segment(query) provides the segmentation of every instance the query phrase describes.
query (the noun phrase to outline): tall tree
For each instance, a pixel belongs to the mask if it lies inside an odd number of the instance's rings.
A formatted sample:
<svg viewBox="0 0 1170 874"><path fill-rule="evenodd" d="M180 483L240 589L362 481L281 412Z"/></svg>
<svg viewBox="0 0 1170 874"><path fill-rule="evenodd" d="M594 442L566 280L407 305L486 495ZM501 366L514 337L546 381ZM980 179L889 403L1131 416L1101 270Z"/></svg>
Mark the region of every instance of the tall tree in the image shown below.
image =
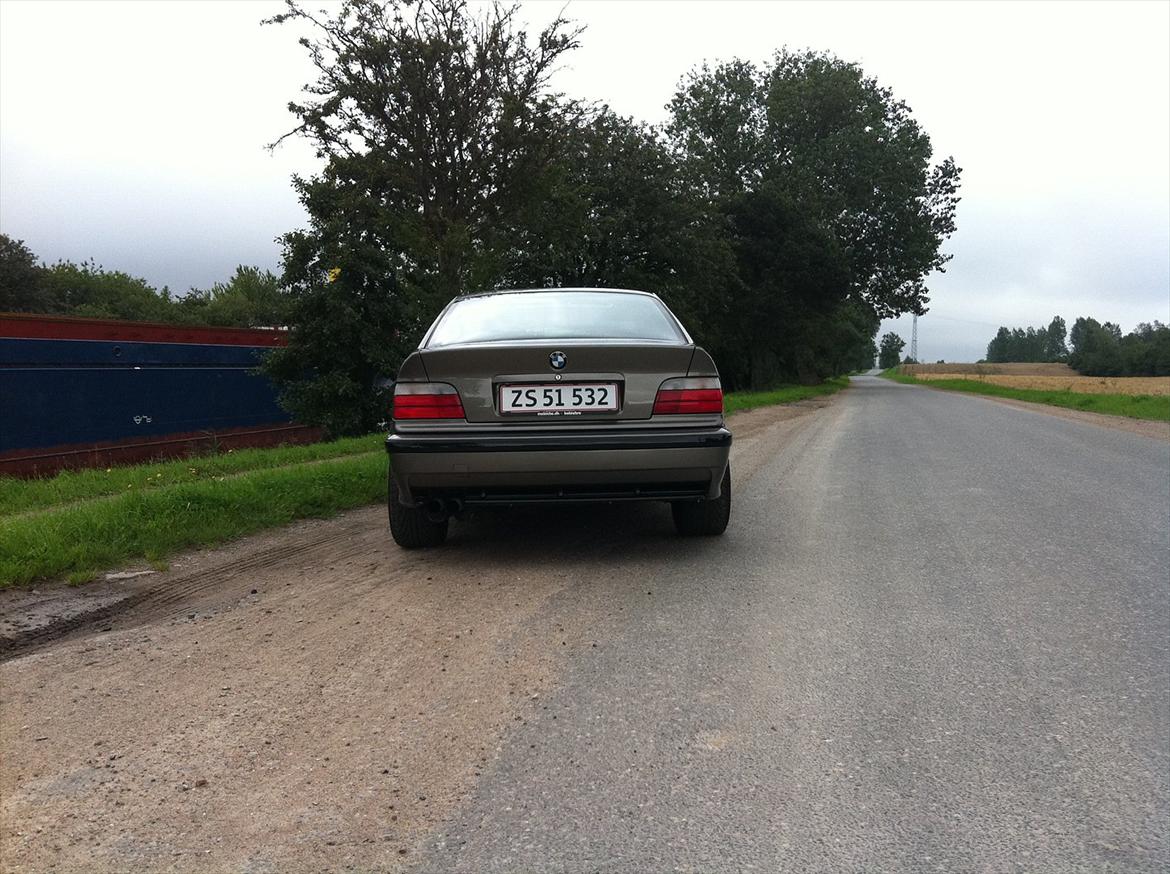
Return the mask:
<svg viewBox="0 0 1170 874"><path fill-rule="evenodd" d="M898 365L901 360L901 354L906 342L896 333L891 332L882 336L879 348L879 362L878 366L884 370Z"/></svg>
<svg viewBox="0 0 1170 874"><path fill-rule="evenodd" d="M767 185L784 191L811 219L835 237L846 258L851 277L848 289L884 317L926 310L925 276L944 267L950 257L942 252L942 243L954 231L960 171L951 157L931 165L932 145L906 105L857 66L825 53L784 51L762 69L740 60L696 70L685 79L671 103L672 119L669 129L675 146L694 166L692 177L712 180L712 196L727 197Z"/></svg>
<svg viewBox="0 0 1170 874"><path fill-rule="evenodd" d="M461 292L491 284L507 240L500 235L538 194L580 109L549 90L549 78L558 59L577 45L578 30L559 17L533 39L515 25L516 6L471 7L461 0L345 0L330 16L288 0L286 11L269 21L307 24L314 36L302 40L318 75L305 100L288 104L299 123L286 135L307 137L326 164L319 176L293 180L309 216L310 228L284 236L284 283L294 300L291 344L271 358L270 374L283 384L288 407L306 422L324 422L335 432L370 430L386 415L374 389L378 380L389 375L442 305ZM339 391L358 406L335 416L318 405ZM331 360L329 349L349 348L340 360ZM318 390L308 384L328 378L331 388ZM359 340L348 343L344 331L357 328Z"/></svg>
<svg viewBox="0 0 1170 874"><path fill-rule="evenodd" d="M1068 354L1066 343L1067 332L1066 321L1058 315L1053 317L1047 329L1044 347L1044 360L1050 362L1057 362L1065 360Z"/></svg>

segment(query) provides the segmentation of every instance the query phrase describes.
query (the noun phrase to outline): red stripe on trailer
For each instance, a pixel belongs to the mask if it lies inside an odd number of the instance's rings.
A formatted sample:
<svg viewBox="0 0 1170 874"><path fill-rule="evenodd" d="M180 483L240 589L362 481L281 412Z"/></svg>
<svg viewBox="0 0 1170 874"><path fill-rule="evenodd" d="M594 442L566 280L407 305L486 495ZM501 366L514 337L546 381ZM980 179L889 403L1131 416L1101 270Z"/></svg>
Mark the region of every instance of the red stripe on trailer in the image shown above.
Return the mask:
<svg viewBox="0 0 1170 874"><path fill-rule="evenodd" d="M248 346L255 347L275 347L287 345L287 330L278 328L234 328L178 325L173 324L13 313L2 313L0 317L0 338L17 339L91 340L106 341Z"/></svg>
<svg viewBox="0 0 1170 874"><path fill-rule="evenodd" d="M269 426L230 428L216 430L170 434L148 439L136 438L5 452L0 454L0 476L31 477L51 476L61 470L103 467L200 456L214 451L319 442L323 435L320 428L291 424Z"/></svg>

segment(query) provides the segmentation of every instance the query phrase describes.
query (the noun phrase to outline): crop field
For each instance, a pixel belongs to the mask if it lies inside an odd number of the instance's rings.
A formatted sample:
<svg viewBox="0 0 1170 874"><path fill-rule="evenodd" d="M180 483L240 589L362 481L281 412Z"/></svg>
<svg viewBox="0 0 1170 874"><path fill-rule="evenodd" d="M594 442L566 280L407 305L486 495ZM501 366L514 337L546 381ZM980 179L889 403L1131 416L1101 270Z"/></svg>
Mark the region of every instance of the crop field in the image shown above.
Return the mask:
<svg viewBox="0 0 1170 874"><path fill-rule="evenodd" d="M933 365L903 365L883 372L882 376L900 383L925 385L944 390L979 394L1109 415L1170 422L1170 377L1083 377L1061 364L938 364Z"/></svg>
<svg viewBox="0 0 1170 874"><path fill-rule="evenodd" d="M1011 388L1047 391L1065 391L1088 394L1119 394L1135 396L1170 396L1170 377L1104 377L1082 376L1076 374L1055 376L1047 375L949 373L936 371L912 374L920 381L935 381L959 378Z"/></svg>

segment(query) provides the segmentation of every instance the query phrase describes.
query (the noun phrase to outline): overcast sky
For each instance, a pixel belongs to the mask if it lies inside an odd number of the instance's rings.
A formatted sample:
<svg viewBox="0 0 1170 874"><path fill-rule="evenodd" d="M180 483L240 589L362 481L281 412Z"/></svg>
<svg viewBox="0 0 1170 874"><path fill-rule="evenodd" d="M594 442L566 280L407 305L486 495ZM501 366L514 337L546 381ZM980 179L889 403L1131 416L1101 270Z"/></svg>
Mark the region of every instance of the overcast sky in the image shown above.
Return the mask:
<svg viewBox="0 0 1170 874"><path fill-rule="evenodd" d="M697 63L737 56L762 62L778 47L825 49L860 64L910 106L933 140L938 158L951 153L964 170L957 232L946 248L955 256L945 275L931 277L932 311L919 322L921 360L976 360L999 325L1046 325L1053 315L1090 315L1131 328L1139 321L1170 320L1170 2L921 3L607 2L572 0L567 13L587 26L582 48L565 63L556 85L571 95L607 102L620 113L659 123L679 77ZM180 292L227 278L240 262L278 269L279 250L273 238L305 220L288 182L292 172L312 172L315 163L307 146L291 142L270 155L263 147L291 126L285 105L312 76L293 30L257 24L281 6L268 2L35 2L0 0L0 231L25 241L44 261L92 259ZM524 3L523 14L535 28L553 18L564 3ZM908 319L882 326L910 338Z"/></svg>

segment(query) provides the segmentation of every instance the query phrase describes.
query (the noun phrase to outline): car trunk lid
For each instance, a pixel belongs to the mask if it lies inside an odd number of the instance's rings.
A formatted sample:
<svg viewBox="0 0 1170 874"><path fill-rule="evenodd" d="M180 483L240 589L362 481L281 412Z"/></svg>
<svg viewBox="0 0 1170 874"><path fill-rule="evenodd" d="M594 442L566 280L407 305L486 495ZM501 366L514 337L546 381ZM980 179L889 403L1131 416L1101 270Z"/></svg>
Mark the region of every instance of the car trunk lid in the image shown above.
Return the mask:
<svg viewBox="0 0 1170 874"><path fill-rule="evenodd" d="M419 350L429 380L451 384L459 392L468 422L526 424L560 422L579 425L650 418L658 388L667 377L686 376L695 347L671 343L630 341L616 342L592 341L587 344L559 343L498 343ZM544 385L569 387L583 383L617 385L621 404L616 411L556 414L539 411L500 413L500 390L503 385L530 386ZM562 355L564 360L562 368L552 366Z"/></svg>

